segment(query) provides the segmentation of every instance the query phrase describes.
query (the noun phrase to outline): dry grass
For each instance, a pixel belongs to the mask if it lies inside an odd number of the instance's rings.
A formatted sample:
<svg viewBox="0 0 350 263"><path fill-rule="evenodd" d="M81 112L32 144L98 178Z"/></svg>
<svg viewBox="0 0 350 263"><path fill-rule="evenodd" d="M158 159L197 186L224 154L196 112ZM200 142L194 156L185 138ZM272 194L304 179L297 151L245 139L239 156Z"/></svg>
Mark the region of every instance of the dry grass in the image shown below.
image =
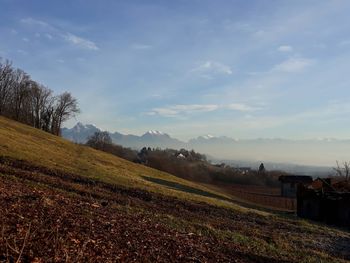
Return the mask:
<svg viewBox="0 0 350 263"><path fill-rule="evenodd" d="M99 151L93 149L89 147L76 144L64 139L20 123L5 118L0 116L0 156L7 156L28 161L35 165L43 166L85 176L89 178L123 186L143 189L148 191L195 201L203 201L212 204L239 209L243 211L249 211L249 209L244 208L232 203L224 201L231 198L226 195L197 184L154 169L130 162L112 155ZM187 190L175 189L144 178L149 178L160 179L167 182L184 186L183 189L194 189L194 192L207 192L209 196L217 196L220 198L213 198L202 195L194 194Z"/></svg>
<svg viewBox="0 0 350 263"><path fill-rule="evenodd" d="M274 216L267 217L253 213L243 213L208 204L181 200L176 198L137 189L125 188L95 181L72 174L67 174L32 165L26 162L2 158L0 165L0 220L1 224L0 243L0 262L4 260L9 262L20 259L24 262L64 262L218 262L344 262L350 258L350 237L348 233L322 226L312 225L303 221Z"/></svg>
<svg viewBox="0 0 350 263"><path fill-rule="evenodd" d="M100 262L141 260L169 262L182 258L182 261L223 262L344 262L350 259L350 234L346 231L337 229L294 218L242 207L230 201L230 197L215 190L144 166L132 163L111 155L78 145L16 122L0 117L0 212L0 259L26 262L24 258L77 262L93 262L100 258Z"/></svg>

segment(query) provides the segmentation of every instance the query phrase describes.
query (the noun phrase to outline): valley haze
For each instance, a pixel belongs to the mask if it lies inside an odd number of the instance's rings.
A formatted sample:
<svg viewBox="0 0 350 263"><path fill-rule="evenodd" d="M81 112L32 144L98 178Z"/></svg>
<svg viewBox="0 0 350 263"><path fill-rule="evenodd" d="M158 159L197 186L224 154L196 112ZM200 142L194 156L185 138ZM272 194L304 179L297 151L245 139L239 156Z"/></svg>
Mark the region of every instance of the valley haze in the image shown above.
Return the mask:
<svg viewBox="0 0 350 263"><path fill-rule="evenodd" d="M182 149L180 148L191 149L206 154L208 158L215 162L219 162L224 161L233 165L255 167L261 162L265 162L271 164L266 168L284 170L290 172L320 174L326 175L332 173L331 167L335 166L336 161L346 161L347 156L347 152L350 147L350 140L326 139L302 140L276 139L269 139L265 138L239 140L224 136L218 137L207 135L200 136L184 141L174 138L168 134L160 131L151 130L140 136L108 131L114 143L126 147L139 150L143 147ZM62 137L78 143L85 143L90 135L102 130L91 124L83 124L79 122L71 128L62 128Z"/></svg>

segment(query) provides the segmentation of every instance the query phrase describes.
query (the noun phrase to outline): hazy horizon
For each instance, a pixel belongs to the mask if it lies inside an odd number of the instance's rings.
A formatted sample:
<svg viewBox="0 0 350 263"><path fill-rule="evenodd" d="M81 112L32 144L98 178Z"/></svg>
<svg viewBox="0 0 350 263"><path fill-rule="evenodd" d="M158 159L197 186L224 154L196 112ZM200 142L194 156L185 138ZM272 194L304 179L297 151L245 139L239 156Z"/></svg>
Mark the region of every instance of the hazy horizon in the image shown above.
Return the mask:
<svg viewBox="0 0 350 263"><path fill-rule="evenodd" d="M224 135L216 135L200 133L195 134L194 132L193 136L185 137L175 137L177 136L170 132L172 131L155 130L150 127L148 129L134 133L127 132L123 132L123 130L128 130L123 128L119 129L111 129L113 130L104 129L97 125L93 123L88 123L90 122L85 123L81 122L77 117L73 120L69 120L69 125L64 125L63 129L64 128L71 129L75 127L79 123L85 126L88 125L92 125L101 130L102 131L107 131L111 133L120 133L124 135L132 135L141 136L149 132L155 131L161 133L168 135L173 138L177 139L181 141L186 142L190 141L191 139L195 139L201 137L225 138L233 139L237 141L256 140L277 140L300 141L334 141L332 140L341 141L350 141L350 136L342 138L330 137L303 137L305 138L287 137L241 137L240 138ZM108 125L102 125L103 128Z"/></svg>
<svg viewBox="0 0 350 263"><path fill-rule="evenodd" d="M185 141L178 138L169 133L160 133L156 131L150 131L140 134L126 134L120 135L118 131L107 130L109 133L114 143L122 146L139 150L144 147L168 149L179 149L184 148L188 150L194 149L196 151L207 155L217 159L222 159L243 161L267 162L319 166L335 167L337 160L341 163L348 160L348 149L350 149L350 140L338 140L334 139L294 140L283 139L279 138L275 139L262 139L264 138L238 140L228 137L195 137ZM72 141L79 143L85 143L87 140L99 127L92 128L91 126L82 124L69 129L62 129L62 136Z"/></svg>

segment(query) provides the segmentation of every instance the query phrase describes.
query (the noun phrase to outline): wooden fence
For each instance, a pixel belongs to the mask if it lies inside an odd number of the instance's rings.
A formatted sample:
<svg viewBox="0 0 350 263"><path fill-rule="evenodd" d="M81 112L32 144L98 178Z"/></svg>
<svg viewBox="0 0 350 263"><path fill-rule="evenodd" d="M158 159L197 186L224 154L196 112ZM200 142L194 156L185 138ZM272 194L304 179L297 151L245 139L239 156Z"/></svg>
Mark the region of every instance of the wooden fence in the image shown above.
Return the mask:
<svg viewBox="0 0 350 263"><path fill-rule="evenodd" d="M231 192L231 194L239 198L250 202L255 204L278 209L285 210L296 211L297 207L297 200L294 198L288 198L280 196L274 195L265 194L248 192L236 189L235 190Z"/></svg>

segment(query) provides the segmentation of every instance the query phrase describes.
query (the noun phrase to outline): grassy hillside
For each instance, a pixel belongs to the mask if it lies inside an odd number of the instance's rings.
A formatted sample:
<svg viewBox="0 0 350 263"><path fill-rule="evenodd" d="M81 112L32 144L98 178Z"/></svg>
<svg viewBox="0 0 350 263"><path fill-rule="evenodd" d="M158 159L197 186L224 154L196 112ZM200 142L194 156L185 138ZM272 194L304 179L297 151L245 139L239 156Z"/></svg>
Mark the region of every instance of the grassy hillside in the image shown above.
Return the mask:
<svg viewBox="0 0 350 263"><path fill-rule="evenodd" d="M4 118L0 116L0 155L28 161L33 164L61 170L67 172L76 174L103 181L103 182L115 184L123 186L144 189L150 191L192 200L204 201L217 204L235 206L226 202L227 196L204 187L160 171L127 161L118 157L98 151L86 146L78 145L64 139L20 123Z"/></svg>
<svg viewBox="0 0 350 263"><path fill-rule="evenodd" d="M227 196L191 182L82 146L76 145L65 140L1 117L0 119L0 262L216 262L348 262L350 258L350 233L344 229L337 229L298 219L292 216L281 215L245 208L233 203Z"/></svg>

